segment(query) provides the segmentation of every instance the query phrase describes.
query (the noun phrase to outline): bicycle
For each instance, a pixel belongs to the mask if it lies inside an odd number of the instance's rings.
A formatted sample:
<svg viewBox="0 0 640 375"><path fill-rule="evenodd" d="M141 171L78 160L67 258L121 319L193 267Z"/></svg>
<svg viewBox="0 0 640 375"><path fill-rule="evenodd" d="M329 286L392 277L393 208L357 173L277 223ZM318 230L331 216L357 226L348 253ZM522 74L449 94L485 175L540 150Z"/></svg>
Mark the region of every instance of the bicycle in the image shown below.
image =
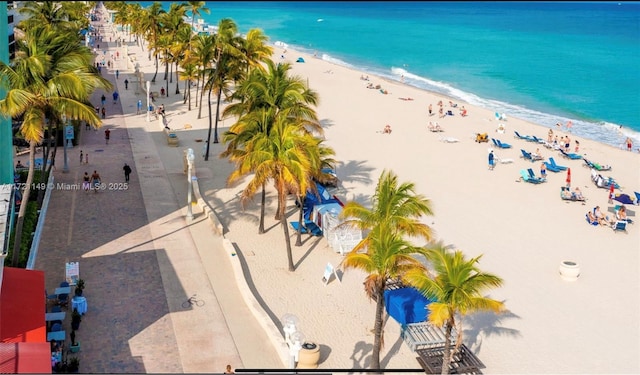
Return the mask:
<svg viewBox="0 0 640 375"><path fill-rule="evenodd" d="M202 300L200 300L196 299L196 294L192 295L187 301L183 302L182 305L183 308L187 308L192 306L195 305L199 307L200 307L204 306L205 302Z"/></svg>

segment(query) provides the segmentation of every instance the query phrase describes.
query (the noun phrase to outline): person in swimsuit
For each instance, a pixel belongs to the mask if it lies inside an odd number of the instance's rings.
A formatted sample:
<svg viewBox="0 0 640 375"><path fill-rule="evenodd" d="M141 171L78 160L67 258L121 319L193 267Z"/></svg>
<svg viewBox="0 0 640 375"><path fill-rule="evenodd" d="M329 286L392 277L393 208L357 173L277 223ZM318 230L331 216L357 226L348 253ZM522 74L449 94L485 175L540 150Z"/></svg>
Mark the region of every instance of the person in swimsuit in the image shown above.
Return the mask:
<svg viewBox="0 0 640 375"><path fill-rule="evenodd" d="M90 177L87 172L85 172L83 178L83 183L82 187L84 191L88 192L90 189Z"/></svg>
<svg viewBox="0 0 640 375"><path fill-rule="evenodd" d="M93 173L91 176L90 180L95 192L97 193L98 192L101 181L100 176L95 169Z"/></svg>

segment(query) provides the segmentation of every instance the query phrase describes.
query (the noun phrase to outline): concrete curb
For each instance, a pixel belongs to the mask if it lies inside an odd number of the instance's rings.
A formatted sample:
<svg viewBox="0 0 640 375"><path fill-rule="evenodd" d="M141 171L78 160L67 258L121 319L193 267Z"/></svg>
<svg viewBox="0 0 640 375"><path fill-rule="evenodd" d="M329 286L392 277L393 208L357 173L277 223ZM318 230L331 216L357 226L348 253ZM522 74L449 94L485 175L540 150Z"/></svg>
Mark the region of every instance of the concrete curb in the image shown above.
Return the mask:
<svg viewBox="0 0 640 375"><path fill-rule="evenodd" d="M280 359L285 369L289 366L289 350L284 338L274 323L258 302L247 284L242 268L239 257L236 255L236 251L231 241L224 237L222 224L210 205L204 199L201 195L197 178L193 178L193 186L195 199L198 205L213 224L214 231L222 238L222 245L230 261L235 279L237 285L247 306L265 332L275 349L280 355Z"/></svg>

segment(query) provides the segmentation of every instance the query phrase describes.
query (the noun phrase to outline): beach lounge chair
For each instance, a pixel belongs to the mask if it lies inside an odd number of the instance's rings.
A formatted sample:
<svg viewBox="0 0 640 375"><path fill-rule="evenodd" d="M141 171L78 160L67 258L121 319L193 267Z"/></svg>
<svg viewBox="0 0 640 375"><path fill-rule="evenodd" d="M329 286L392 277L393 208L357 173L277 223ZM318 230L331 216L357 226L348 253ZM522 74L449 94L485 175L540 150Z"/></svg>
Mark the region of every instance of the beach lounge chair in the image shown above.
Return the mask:
<svg viewBox="0 0 640 375"><path fill-rule="evenodd" d="M531 153L528 152L523 149L521 149L521 151L523 158L532 162L543 160L543 158L537 155L535 156Z"/></svg>
<svg viewBox="0 0 640 375"><path fill-rule="evenodd" d="M513 147L510 144L504 143L497 139L493 138L492 139L493 143L498 147L504 149Z"/></svg>
<svg viewBox="0 0 640 375"><path fill-rule="evenodd" d="M549 163L556 169L560 170L561 171L567 170L568 167L564 166L563 166L556 164L555 159L552 157L549 158Z"/></svg>
<svg viewBox="0 0 640 375"><path fill-rule="evenodd" d="M543 144L547 144L547 142L543 139L539 138L535 136L531 136L531 137L533 140L535 142Z"/></svg>
<svg viewBox="0 0 640 375"><path fill-rule="evenodd" d="M546 182L546 178L542 177L537 177L534 172L531 168L528 168L527 171L531 179L537 179L541 182Z"/></svg>
<svg viewBox="0 0 640 375"><path fill-rule="evenodd" d="M597 220L595 220L591 221L589 218L589 214L587 214L589 213L585 214L586 221L590 224L594 226L598 226L599 224Z"/></svg>
<svg viewBox="0 0 640 375"><path fill-rule="evenodd" d="M305 234L308 233L311 235L316 236L322 236L322 230L312 221L307 220L301 229L301 233ZM290 222L291 227L297 232L300 225L298 221L294 222Z"/></svg>
<svg viewBox="0 0 640 375"><path fill-rule="evenodd" d="M626 228L627 223L626 221L622 221L618 220L620 221L616 221L614 225L612 227L613 231L617 233L618 231L622 231L626 233L627 233Z"/></svg>
<svg viewBox="0 0 640 375"><path fill-rule="evenodd" d="M556 168L548 162L544 161L543 163L545 164L547 171L548 171L556 173L563 171L560 169Z"/></svg>
<svg viewBox="0 0 640 375"><path fill-rule="evenodd" d="M526 170L522 169L524 170L520 170L521 178L526 182L528 182L534 184L538 184L543 182L544 181L537 178L534 179L530 177L529 173Z"/></svg>
<svg viewBox="0 0 640 375"><path fill-rule="evenodd" d="M571 192L569 188L562 186L561 189L561 193L560 195L563 200L572 201L579 201L583 202L587 200L584 197L580 198L577 197L575 193Z"/></svg>
<svg viewBox="0 0 640 375"><path fill-rule="evenodd" d="M517 131L514 131L515 135L516 138L531 142L535 142L534 138L530 136L526 135L524 136L520 135Z"/></svg>
<svg viewBox="0 0 640 375"><path fill-rule="evenodd" d="M582 156L578 154L572 153L568 153L561 149L559 149L559 150L564 157L574 160L582 159Z"/></svg>
<svg viewBox="0 0 640 375"><path fill-rule="evenodd" d="M585 163L587 167L594 169L598 171L607 171L611 170L611 166L607 165L603 165L593 162L590 161L585 158L583 158L583 160Z"/></svg>

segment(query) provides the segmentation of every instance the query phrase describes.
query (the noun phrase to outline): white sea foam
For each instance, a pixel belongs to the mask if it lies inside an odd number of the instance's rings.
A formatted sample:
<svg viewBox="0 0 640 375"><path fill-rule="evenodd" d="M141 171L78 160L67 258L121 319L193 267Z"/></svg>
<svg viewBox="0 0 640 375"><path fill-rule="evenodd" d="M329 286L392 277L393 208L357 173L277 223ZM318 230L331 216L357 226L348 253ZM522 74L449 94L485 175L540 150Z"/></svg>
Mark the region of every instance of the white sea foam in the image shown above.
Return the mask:
<svg viewBox="0 0 640 375"><path fill-rule="evenodd" d="M624 127L620 130L620 125L606 122L596 122L572 118L560 115L545 113L509 103L480 97L472 93L461 90L442 82L436 81L414 74L403 68L391 67L390 71L382 72L370 71L370 73L381 75L394 80L399 80L403 75L405 83L430 91L436 92L455 99L500 113L505 113L510 117L514 117L529 121L536 124L555 129L558 122L564 125L569 121L573 123L571 132L582 137L591 139L620 148L626 138L630 137L634 140L634 144L640 144L640 133Z"/></svg>

